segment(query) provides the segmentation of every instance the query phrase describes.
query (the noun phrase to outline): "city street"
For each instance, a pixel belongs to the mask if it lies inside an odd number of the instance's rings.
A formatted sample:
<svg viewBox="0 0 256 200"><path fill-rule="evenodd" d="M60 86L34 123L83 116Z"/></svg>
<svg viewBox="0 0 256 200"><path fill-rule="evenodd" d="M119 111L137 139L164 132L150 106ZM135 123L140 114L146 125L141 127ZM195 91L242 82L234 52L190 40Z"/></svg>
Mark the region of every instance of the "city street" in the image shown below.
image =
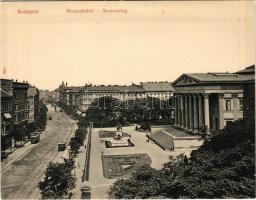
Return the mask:
<svg viewBox="0 0 256 200"><path fill-rule="evenodd" d="M62 160L63 152L58 152L57 147L58 142L63 139L68 140L74 132L76 128L74 121L63 112L55 112L54 107L48 105L48 116L52 116L52 120L47 120L47 126L46 130L42 133L40 143L32 144L29 142L23 147L15 151L5 160L1 164L1 199L31 199L40 198L40 192L37 186L39 181L43 179L45 170L47 166L50 161L56 162Z"/></svg>

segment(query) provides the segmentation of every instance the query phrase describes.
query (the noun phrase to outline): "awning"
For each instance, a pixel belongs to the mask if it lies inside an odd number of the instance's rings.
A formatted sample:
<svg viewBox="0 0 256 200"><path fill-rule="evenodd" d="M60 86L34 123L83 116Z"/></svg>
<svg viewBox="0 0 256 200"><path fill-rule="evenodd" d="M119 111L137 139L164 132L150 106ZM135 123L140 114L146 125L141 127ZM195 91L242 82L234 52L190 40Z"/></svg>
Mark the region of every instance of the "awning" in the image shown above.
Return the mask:
<svg viewBox="0 0 256 200"><path fill-rule="evenodd" d="M10 113L5 113L3 114L6 119L11 119L12 117Z"/></svg>

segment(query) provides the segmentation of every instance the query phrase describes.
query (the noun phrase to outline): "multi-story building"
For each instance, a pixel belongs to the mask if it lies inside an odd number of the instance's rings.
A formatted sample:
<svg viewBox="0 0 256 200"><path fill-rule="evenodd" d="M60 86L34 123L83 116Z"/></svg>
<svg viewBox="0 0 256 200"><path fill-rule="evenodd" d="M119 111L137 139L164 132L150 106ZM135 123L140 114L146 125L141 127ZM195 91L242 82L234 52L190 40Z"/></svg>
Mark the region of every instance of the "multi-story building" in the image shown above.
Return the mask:
<svg viewBox="0 0 256 200"><path fill-rule="evenodd" d="M27 98L29 103L29 116L28 123L34 123L36 121L38 114L39 110L38 112L39 102L39 92L37 88L33 87L29 87L27 94Z"/></svg>
<svg viewBox="0 0 256 200"><path fill-rule="evenodd" d="M1 130L2 150L13 147L16 139L21 137L22 139L25 128L29 123L33 123L38 117L39 109L39 93L37 88L31 86L26 82L19 82L11 80L5 79L1 79Z"/></svg>
<svg viewBox="0 0 256 200"><path fill-rule="evenodd" d="M254 65L250 73L243 73L239 72L235 73L202 73L184 74L172 83L175 89L175 96L174 100L175 108L175 125L180 128L182 128L187 131L197 132L202 128L208 132L222 129L229 123L235 120L243 118L244 102L244 83L254 81L255 77L254 72L255 70Z"/></svg>
<svg viewBox="0 0 256 200"><path fill-rule="evenodd" d="M13 87L12 80L2 79L1 80L1 146L3 150L12 146L11 134L13 127Z"/></svg>
<svg viewBox="0 0 256 200"><path fill-rule="evenodd" d="M24 125L28 122L29 118L29 101L27 97L27 93L29 88L29 84L24 82L13 82L13 95L14 101L13 99L14 113L14 125Z"/></svg>
<svg viewBox="0 0 256 200"><path fill-rule="evenodd" d="M249 80L244 82L243 87L243 117L245 120L246 125L254 130L255 130L255 80L253 79L254 80ZM236 72L237 74L248 75L255 75L255 66L250 66L243 70Z"/></svg>
<svg viewBox="0 0 256 200"><path fill-rule="evenodd" d="M125 86L115 85L97 85L91 86L93 85L83 87L80 91L80 97L81 97L76 103L80 105L81 110L87 110L88 108L94 100L99 98L102 97L111 97L115 98L120 101L133 100L145 97L144 93L143 88L137 85L134 84L129 86L123 85Z"/></svg>
<svg viewBox="0 0 256 200"><path fill-rule="evenodd" d="M170 82L150 82L142 83L139 85L134 84L130 85L90 85L86 85L83 87L68 87L66 82L66 85L63 81L58 90L59 90L60 94L60 102L68 106L74 106L78 104L82 106L82 110L86 110L91 104L97 98L110 96L117 99L121 101L131 100L149 97L153 97L165 100L169 98L173 95L174 90Z"/></svg>
<svg viewBox="0 0 256 200"><path fill-rule="evenodd" d="M144 91L145 96L149 97L153 97L158 98L162 100L168 99L169 98L173 96L174 90L174 89L171 83L172 82L141 82L141 84L140 84Z"/></svg>

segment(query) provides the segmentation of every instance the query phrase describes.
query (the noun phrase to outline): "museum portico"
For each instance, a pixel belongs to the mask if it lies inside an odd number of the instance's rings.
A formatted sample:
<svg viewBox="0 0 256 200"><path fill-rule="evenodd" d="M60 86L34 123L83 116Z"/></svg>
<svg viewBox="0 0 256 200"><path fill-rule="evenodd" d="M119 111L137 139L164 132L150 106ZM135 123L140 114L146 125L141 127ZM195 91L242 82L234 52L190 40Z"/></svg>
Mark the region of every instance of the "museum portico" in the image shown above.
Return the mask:
<svg viewBox="0 0 256 200"><path fill-rule="evenodd" d="M254 74L245 75L234 73L197 73L193 74L182 74L176 81L172 82L175 89L174 99L175 111L175 126L183 129L187 131L197 133L205 130L207 133L211 133L217 130L223 129L228 123L238 119L243 118L243 90L242 83L247 80L254 79Z"/></svg>

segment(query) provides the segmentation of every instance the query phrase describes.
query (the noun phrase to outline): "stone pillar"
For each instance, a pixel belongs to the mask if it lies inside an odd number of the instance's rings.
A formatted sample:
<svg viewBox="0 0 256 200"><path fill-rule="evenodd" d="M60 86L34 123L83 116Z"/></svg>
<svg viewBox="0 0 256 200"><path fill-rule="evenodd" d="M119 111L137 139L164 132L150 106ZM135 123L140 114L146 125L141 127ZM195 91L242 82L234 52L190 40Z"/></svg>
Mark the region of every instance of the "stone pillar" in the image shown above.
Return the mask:
<svg viewBox="0 0 256 200"><path fill-rule="evenodd" d="M180 127L182 127L182 95L180 95L179 98L179 115Z"/></svg>
<svg viewBox="0 0 256 200"><path fill-rule="evenodd" d="M189 100L188 104L189 108L188 107L189 111L189 130L192 131L194 127L193 126L193 117L194 119L193 111L192 102L193 104L192 99L192 94L189 94Z"/></svg>
<svg viewBox="0 0 256 200"><path fill-rule="evenodd" d="M177 106L178 108L177 101L177 95L175 95L174 98L175 114L175 122L174 126L177 126Z"/></svg>
<svg viewBox="0 0 256 200"><path fill-rule="evenodd" d="M194 132L198 132L199 122L198 110L198 106L197 95L195 94L193 94L193 104L194 118L194 124L193 122L194 126Z"/></svg>
<svg viewBox="0 0 256 200"><path fill-rule="evenodd" d="M181 110L181 127L184 128L184 120L185 122L184 115L184 95L181 95L181 108L180 106Z"/></svg>
<svg viewBox="0 0 256 200"><path fill-rule="evenodd" d="M190 128L188 126L189 122L188 124L189 119L188 112L188 97L186 93L185 96L185 107L184 105L185 111L184 113L185 117L185 124L184 128L186 129Z"/></svg>
<svg viewBox="0 0 256 200"><path fill-rule="evenodd" d="M204 119L206 130L206 132L209 133L210 127L209 112L209 94L204 94L204 117L205 121Z"/></svg>
<svg viewBox="0 0 256 200"><path fill-rule="evenodd" d="M180 95L177 95L177 125L179 128L180 124Z"/></svg>
<svg viewBox="0 0 256 200"><path fill-rule="evenodd" d="M204 121L203 106L203 102L201 94L197 94L198 100L198 125L199 125L198 129L201 130L201 129L204 125Z"/></svg>
<svg viewBox="0 0 256 200"><path fill-rule="evenodd" d="M233 113L233 119L236 120L238 119L238 102L239 104L238 100L239 102L238 95L239 94L235 93L231 95L233 96L232 97L231 101L233 101L233 111L232 109Z"/></svg>
<svg viewBox="0 0 256 200"><path fill-rule="evenodd" d="M219 101L219 127L217 128L222 129L224 128L224 115L223 117L224 111L224 94L220 94L218 95Z"/></svg>

